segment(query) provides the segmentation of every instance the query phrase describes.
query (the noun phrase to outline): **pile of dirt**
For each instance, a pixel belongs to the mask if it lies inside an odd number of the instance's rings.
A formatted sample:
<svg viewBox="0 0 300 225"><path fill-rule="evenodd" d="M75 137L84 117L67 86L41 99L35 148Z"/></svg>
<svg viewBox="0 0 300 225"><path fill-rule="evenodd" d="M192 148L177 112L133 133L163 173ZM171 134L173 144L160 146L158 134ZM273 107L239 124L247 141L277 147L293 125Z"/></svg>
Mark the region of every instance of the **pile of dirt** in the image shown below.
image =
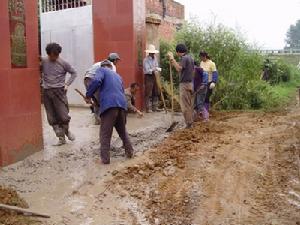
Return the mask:
<svg viewBox="0 0 300 225"><path fill-rule="evenodd" d="M190 130L181 130L176 132L154 149L149 152L147 162L128 167L124 170L114 173L115 177L112 181L113 193L120 196L124 202L134 202L139 206L134 209L128 209L131 215L136 218L136 224L154 225L225 224L286 224L300 224L298 184L299 184L299 124L292 122L300 119L297 111L296 115L253 113L217 113L214 117L214 121L208 124L200 123ZM289 183L294 180L296 184L294 188ZM294 196L291 200L291 192Z"/></svg>
<svg viewBox="0 0 300 225"><path fill-rule="evenodd" d="M36 225L41 224L40 222L31 218L24 216L12 211L0 209L0 225ZM28 205L25 200L20 197L17 193L16 191L11 188L0 186L0 203L12 206L15 206L23 208L28 208Z"/></svg>
<svg viewBox="0 0 300 225"><path fill-rule="evenodd" d="M117 187L116 193L121 193L121 196L137 199L140 203L140 209L147 219L149 224L192 224L191 215L197 205L197 200L201 194L197 185L193 180L194 172L187 167L187 159L191 158L196 150L195 145L207 141L213 141L217 138L217 134L223 134L228 127L227 125L219 127L214 125L204 124L200 124L190 130L182 130L173 134L153 151L149 153L149 162L142 164L129 167L125 170L116 174L113 186Z"/></svg>

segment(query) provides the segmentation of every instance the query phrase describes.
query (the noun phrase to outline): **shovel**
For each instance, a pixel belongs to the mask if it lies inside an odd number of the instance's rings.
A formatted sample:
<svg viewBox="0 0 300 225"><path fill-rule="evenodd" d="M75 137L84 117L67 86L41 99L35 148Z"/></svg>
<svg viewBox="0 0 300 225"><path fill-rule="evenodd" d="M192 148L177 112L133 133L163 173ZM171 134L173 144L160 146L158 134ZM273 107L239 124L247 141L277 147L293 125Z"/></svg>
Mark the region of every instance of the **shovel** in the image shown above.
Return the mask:
<svg viewBox="0 0 300 225"><path fill-rule="evenodd" d="M162 102L163 100L163 105L166 113L167 115L167 110L165 101L162 89L161 81L160 76L161 75L157 72L154 73L155 77L157 86L160 92L161 98Z"/></svg>
<svg viewBox="0 0 300 225"><path fill-rule="evenodd" d="M21 207L12 206L4 204L0 204L0 209L6 210L13 211L20 213L26 216L30 216L46 218L50 218L50 215L40 213L36 212L26 209L20 208Z"/></svg>
<svg viewBox="0 0 300 225"><path fill-rule="evenodd" d="M175 128L177 126L178 122L174 121L174 88L173 79L172 68L171 61L169 62L170 78L171 94L171 124L169 128L168 128L166 132L172 132Z"/></svg>

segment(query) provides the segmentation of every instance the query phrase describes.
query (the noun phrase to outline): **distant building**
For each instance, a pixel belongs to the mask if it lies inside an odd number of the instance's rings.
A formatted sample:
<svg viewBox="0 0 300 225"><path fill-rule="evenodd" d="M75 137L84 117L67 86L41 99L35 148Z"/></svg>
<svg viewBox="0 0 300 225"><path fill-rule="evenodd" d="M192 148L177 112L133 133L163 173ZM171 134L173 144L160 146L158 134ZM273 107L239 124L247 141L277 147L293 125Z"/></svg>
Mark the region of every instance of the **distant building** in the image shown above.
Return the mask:
<svg viewBox="0 0 300 225"><path fill-rule="evenodd" d="M173 38L173 36L177 29L181 27L184 21L185 17L185 6L173 0L146 0L146 16L147 30L149 27L153 27L153 25L158 25L157 30L159 38L169 40Z"/></svg>

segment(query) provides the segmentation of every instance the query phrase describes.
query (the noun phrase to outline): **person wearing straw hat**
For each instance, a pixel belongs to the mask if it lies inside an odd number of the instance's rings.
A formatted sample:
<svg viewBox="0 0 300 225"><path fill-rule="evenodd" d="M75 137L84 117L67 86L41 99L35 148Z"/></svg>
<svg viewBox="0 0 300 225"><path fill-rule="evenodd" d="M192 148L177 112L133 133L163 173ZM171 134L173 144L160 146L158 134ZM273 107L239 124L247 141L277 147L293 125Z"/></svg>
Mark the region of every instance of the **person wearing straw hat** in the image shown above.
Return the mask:
<svg viewBox="0 0 300 225"><path fill-rule="evenodd" d="M159 52L155 47L154 45L150 44L148 48L145 52L147 53L147 55L143 62L143 70L145 77L145 99L146 113L150 113L154 111L158 111L158 98L159 94L158 87L156 81L155 74L156 72L160 72L161 70L158 65L158 62L156 56Z"/></svg>

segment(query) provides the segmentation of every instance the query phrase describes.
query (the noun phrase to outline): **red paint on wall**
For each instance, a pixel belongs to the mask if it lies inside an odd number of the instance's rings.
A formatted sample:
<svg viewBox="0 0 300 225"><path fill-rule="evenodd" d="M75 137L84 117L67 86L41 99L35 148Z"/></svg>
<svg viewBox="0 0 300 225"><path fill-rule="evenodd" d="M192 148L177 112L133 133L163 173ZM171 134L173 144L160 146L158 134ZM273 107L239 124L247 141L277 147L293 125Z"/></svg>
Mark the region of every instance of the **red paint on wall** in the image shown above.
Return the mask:
<svg viewBox="0 0 300 225"><path fill-rule="evenodd" d="M35 0L28 0L24 1L25 7L26 40L27 68L12 68L11 55L10 24L8 6L9 0L0 0L0 31L1 35L0 48L0 112L0 166L4 166L22 159L31 154L43 148L41 112L39 78L38 45L38 31L37 4Z"/></svg>
<svg viewBox="0 0 300 225"><path fill-rule="evenodd" d="M143 60L145 47L145 0L134 1L136 0L103 0L101 1L93 1L93 17L94 39L94 51L95 61L103 60L111 52L116 52L120 54L121 60L117 67L118 72L122 77L127 88L132 82L139 82L143 87L143 74L141 61ZM143 100L142 90L137 99L137 105L141 108Z"/></svg>

